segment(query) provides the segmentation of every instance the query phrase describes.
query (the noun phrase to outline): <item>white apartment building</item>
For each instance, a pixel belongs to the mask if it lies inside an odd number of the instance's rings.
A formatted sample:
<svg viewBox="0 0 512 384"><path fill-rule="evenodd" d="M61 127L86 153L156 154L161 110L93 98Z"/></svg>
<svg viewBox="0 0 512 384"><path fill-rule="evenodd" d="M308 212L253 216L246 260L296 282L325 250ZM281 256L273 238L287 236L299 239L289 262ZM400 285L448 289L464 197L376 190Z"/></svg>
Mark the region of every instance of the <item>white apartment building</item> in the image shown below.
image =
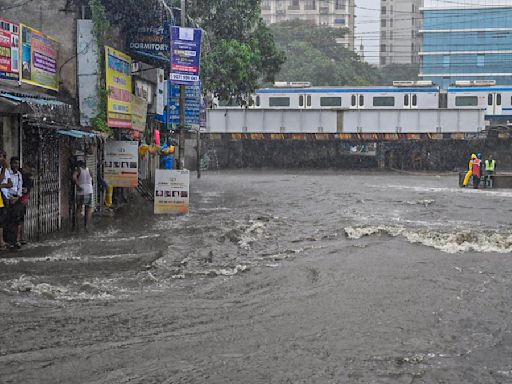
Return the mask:
<svg viewBox="0 0 512 384"><path fill-rule="evenodd" d="M354 49L354 0L261 0L262 19L268 24L289 20L297 19L310 21L313 25L324 25L334 27L346 27L349 31L345 37L337 42L352 50Z"/></svg>
<svg viewBox="0 0 512 384"><path fill-rule="evenodd" d="M381 0L380 47L380 65L399 64L417 64L421 61L418 54L421 49L421 36L418 34L422 24L422 16L419 9L423 6L423 0Z"/></svg>

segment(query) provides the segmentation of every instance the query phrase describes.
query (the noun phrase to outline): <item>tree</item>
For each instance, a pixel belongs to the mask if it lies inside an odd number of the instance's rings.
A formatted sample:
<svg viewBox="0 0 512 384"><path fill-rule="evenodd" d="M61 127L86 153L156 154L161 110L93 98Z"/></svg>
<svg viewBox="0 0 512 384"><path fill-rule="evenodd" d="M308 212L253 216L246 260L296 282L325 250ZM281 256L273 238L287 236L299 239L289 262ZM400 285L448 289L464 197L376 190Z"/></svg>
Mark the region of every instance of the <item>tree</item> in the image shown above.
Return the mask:
<svg viewBox="0 0 512 384"><path fill-rule="evenodd" d="M206 0L197 3L196 7L191 7L189 14L206 33L205 38L202 75L207 89L213 92L221 99L227 100L234 99L238 101L245 99L260 85L262 81L273 82L276 74L285 60L284 53L277 48L271 31L262 21L260 17L260 0Z"/></svg>
<svg viewBox="0 0 512 384"><path fill-rule="evenodd" d="M380 69L381 85L392 85L392 81L416 81L420 78L418 76L420 68L418 64L391 64L386 66L385 66Z"/></svg>
<svg viewBox="0 0 512 384"><path fill-rule="evenodd" d="M376 84L380 79L378 71L373 67L362 61L357 54L337 43L337 40L343 38L347 32L347 29L313 25L306 21L295 20L274 24L270 27L275 37L276 44L285 51L287 59L280 72L276 75L276 79L282 81L308 81L315 85L321 86L358 85Z"/></svg>

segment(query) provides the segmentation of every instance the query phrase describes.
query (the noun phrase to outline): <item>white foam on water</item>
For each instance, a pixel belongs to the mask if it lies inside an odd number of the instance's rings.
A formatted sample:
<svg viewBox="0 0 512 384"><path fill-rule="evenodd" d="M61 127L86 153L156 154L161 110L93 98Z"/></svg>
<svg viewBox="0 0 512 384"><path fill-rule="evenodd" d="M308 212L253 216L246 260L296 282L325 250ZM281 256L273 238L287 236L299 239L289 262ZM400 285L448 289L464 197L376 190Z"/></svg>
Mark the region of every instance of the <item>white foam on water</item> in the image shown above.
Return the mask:
<svg viewBox="0 0 512 384"><path fill-rule="evenodd" d="M373 185L372 187L376 188L408 190L416 192L449 193L477 194L489 196L502 197L512 198L512 190L501 190L499 191L491 189L476 189L470 188L448 187L438 187L416 186L392 185Z"/></svg>
<svg viewBox="0 0 512 384"><path fill-rule="evenodd" d="M245 272L249 270L249 266L247 265L241 265L239 264L232 268L208 269L209 270L195 271L191 273L197 275L212 276L233 276L241 272Z"/></svg>
<svg viewBox="0 0 512 384"><path fill-rule="evenodd" d="M512 252L512 232L507 232L485 231L476 232L465 230L453 232L442 232L431 229L423 228L407 228L403 226L393 225L364 225L360 226L349 226L344 229L346 234L349 239L359 239L366 236L370 236L379 234L388 235L394 237L402 237L412 243L420 244L440 250L447 253L467 252L471 251L480 252L486 252L507 253Z"/></svg>

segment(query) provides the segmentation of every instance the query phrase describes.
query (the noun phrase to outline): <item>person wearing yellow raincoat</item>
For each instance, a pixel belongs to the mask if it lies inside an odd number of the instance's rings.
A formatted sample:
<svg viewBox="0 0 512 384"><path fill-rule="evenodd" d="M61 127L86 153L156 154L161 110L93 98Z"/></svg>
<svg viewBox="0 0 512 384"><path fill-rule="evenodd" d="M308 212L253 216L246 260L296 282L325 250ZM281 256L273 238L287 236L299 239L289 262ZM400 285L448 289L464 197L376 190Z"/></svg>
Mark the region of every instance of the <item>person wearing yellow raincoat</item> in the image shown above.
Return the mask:
<svg viewBox="0 0 512 384"><path fill-rule="evenodd" d="M465 176L462 187L466 187L471 179L473 174L473 161L478 157L474 154L471 154L471 158L468 165L468 171Z"/></svg>

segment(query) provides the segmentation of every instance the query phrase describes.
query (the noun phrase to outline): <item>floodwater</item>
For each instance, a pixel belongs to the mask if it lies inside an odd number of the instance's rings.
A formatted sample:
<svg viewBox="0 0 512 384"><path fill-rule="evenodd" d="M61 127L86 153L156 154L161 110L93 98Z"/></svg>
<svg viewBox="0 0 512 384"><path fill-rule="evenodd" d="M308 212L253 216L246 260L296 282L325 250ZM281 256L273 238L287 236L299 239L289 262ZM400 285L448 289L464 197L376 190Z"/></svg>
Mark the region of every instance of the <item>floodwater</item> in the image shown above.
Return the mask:
<svg viewBox="0 0 512 384"><path fill-rule="evenodd" d="M199 180L192 179L192 212L186 217L153 217L149 203L136 200L128 210L114 219L105 219L101 228L86 236L41 242L0 261L0 383L305 383L512 383L512 212L510 190L487 191L456 188L457 176L368 173L246 171L207 173Z"/></svg>

